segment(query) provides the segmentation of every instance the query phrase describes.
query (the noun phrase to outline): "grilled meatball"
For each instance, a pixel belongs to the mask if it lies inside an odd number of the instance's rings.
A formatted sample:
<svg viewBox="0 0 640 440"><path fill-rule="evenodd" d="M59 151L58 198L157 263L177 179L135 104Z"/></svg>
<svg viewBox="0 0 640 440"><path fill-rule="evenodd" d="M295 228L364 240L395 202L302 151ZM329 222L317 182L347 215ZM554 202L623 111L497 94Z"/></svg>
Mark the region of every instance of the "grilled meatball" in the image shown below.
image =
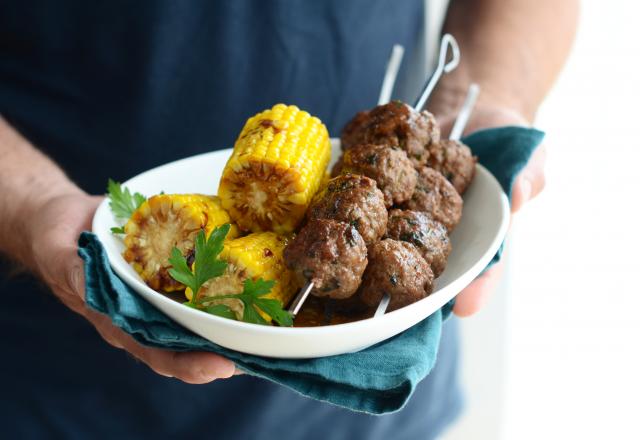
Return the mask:
<svg viewBox="0 0 640 440"><path fill-rule="evenodd" d="M475 173L475 166L477 159L472 153L469 147L458 141L452 140L440 140L440 142L430 145L427 165L443 174L447 179L455 188L459 194L463 194L470 184L474 177Z"/></svg>
<svg viewBox="0 0 640 440"><path fill-rule="evenodd" d="M332 176L336 176L342 173L350 173L364 175L376 181L378 187L383 193L386 207L388 208L396 204L404 202L410 198L415 188L417 179L417 173L403 150L382 145L368 144L361 144L353 147L346 151L333 169Z"/></svg>
<svg viewBox="0 0 640 440"><path fill-rule="evenodd" d="M425 111L419 112L399 101L394 101L387 104L378 106L368 111L360 112L346 125L342 132L341 141L342 148L345 150L359 144L368 143L381 144L398 147L406 151L408 157L416 167L423 165L427 162L429 152L427 148L433 143L437 143L440 139L440 131L433 115Z"/></svg>
<svg viewBox="0 0 640 440"><path fill-rule="evenodd" d="M345 223L324 219L315 219L308 222L285 249L284 256L286 264L293 272L295 278L299 285L303 285L310 281L314 283L312 294L320 297L325 296L337 299L349 298L356 291L360 284L362 275L367 264L367 249L363 239L355 228Z"/></svg>
<svg viewBox="0 0 640 440"><path fill-rule="evenodd" d="M443 224L450 233L459 222L462 214L463 200L450 182L441 174L433 169L426 167L422 167L418 172L418 181L414 192L412 198L408 201L400 205L401 208L415 211L424 212L431 216L435 220Z"/></svg>
<svg viewBox="0 0 640 440"><path fill-rule="evenodd" d="M407 210L394 209L389 212L389 217L387 227L387 231L385 237L410 243L419 251L424 259L428 262L436 279L443 272L446 267L448 257L451 251L451 245L446 228L427 214L422 212Z"/></svg>
<svg viewBox="0 0 640 440"><path fill-rule="evenodd" d="M388 217L383 195L376 185L375 181L365 176L350 174L346 174L331 179L323 190L316 195L312 204L308 211L308 219L331 219L347 223L355 227L363 238L367 246L379 240L385 232Z"/></svg>
<svg viewBox="0 0 640 440"><path fill-rule="evenodd" d="M365 271L359 292L359 296L365 304L372 307L378 304L386 292L390 297L389 310L394 310L415 302L427 296L432 292L433 274L428 264L416 249L409 243L390 239L386 239L372 245L369 250L369 263Z"/></svg>

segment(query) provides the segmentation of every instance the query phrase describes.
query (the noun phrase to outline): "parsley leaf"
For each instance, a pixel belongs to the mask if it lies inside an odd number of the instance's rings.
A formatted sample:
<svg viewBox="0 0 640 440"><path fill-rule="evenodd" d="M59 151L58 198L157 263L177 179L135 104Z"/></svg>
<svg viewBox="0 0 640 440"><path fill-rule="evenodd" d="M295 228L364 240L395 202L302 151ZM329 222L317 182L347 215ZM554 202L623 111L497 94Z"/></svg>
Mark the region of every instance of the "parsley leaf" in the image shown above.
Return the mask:
<svg viewBox="0 0 640 440"><path fill-rule="evenodd" d="M112 234L125 234L125 230L124 226L120 227L112 227L110 230Z"/></svg>
<svg viewBox="0 0 640 440"><path fill-rule="evenodd" d="M242 293L203 297L197 300L197 294L202 286L209 280L223 274L227 266L226 262L217 258L223 249L225 239L231 226L227 223L215 229L207 240L204 231L199 232L195 240L195 259L192 271L187 261L178 248L173 247L169 261L172 266L168 272L172 278L190 288L193 293L191 301L183 303L187 306L215 315L231 319L236 319L235 313L225 304L206 304L225 299L239 299L244 305L243 321L258 324L269 325L259 312L261 311L267 314L281 326L293 326L293 320L292 315L283 309L283 305L279 300L262 297L269 293L275 284L275 280L264 280L260 278L255 281L248 279L244 281Z"/></svg>
<svg viewBox="0 0 640 440"><path fill-rule="evenodd" d="M194 304L188 301L183 303L185 306L199 310L204 311L207 313L223 317L229 319L236 320L236 316L234 312L227 305L221 304L214 305L202 307L202 306Z"/></svg>
<svg viewBox="0 0 640 440"><path fill-rule="evenodd" d="M120 183L116 182L109 178L107 188L108 196L110 200L109 205L115 217L126 219L129 219L133 213L146 199L142 194L138 193L131 194L128 188L123 188Z"/></svg>
<svg viewBox="0 0 640 440"><path fill-rule="evenodd" d="M188 265L186 259L182 254L178 248L174 247L172 250L169 262L172 266L168 271L172 278L180 283L185 285L193 290L194 294L198 292L194 289L196 286L195 277Z"/></svg>
<svg viewBox="0 0 640 440"><path fill-rule="evenodd" d="M276 299L264 298L260 298L255 301L255 305L268 315L281 326L288 327L293 326L293 318L291 314L287 311L283 309L282 303Z"/></svg>
<svg viewBox="0 0 640 440"><path fill-rule="evenodd" d="M189 266L186 259L177 247L173 247L169 261L172 266L168 271L172 278L190 288L193 293L190 304L195 304L197 294L202 286L209 280L222 275L226 268L227 262L217 259L222 250L224 241L230 229L230 224L225 224L215 229L207 239L203 230L198 233L195 240L195 258L193 271Z"/></svg>
<svg viewBox="0 0 640 440"><path fill-rule="evenodd" d="M293 317L289 312L284 310L282 304L279 300L270 298L262 298L267 295L275 284L275 280L264 280L260 278L255 281L247 278L244 282L242 293L206 297L199 299L196 303L201 304L225 298L234 299L239 299L244 305L243 321L251 323L267 325L269 323L260 315L259 311L266 313L281 326L293 326Z"/></svg>
<svg viewBox="0 0 640 440"><path fill-rule="evenodd" d="M218 259L219 254L222 252L225 239L230 229L230 224L224 224L214 230L207 240L203 230L196 236L195 245L195 275L197 286L194 290L194 295L198 292L200 287L210 279L217 277L223 274L227 266L226 262Z"/></svg>
<svg viewBox="0 0 640 440"><path fill-rule="evenodd" d="M202 310L208 313L226 318L235 320L236 316L234 312L226 305L222 304L212 305L213 306L204 307Z"/></svg>

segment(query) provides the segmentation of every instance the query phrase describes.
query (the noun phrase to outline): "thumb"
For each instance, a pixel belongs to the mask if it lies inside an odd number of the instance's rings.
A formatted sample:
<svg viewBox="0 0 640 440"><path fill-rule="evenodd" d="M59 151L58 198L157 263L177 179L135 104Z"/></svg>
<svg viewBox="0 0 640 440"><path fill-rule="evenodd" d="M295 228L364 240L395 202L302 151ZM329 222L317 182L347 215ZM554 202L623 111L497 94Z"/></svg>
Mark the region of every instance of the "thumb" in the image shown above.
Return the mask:
<svg viewBox="0 0 640 440"><path fill-rule="evenodd" d="M84 263L76 254L72 260L71 258L66 272L66 282L69 292L84 301L85 297L85 286Z"/></svg>
<svg viewBox="0 0 640 440"><path fill-rule="evenodd" d="M49 267L41 271L44 280L58 297L68 306L80 314L84 306L84 294L85 290L84 285L85 281L83 260L77 255L77 249L72 246L65 246L53 255L41 262L46 265L48 260Z"/></svg>

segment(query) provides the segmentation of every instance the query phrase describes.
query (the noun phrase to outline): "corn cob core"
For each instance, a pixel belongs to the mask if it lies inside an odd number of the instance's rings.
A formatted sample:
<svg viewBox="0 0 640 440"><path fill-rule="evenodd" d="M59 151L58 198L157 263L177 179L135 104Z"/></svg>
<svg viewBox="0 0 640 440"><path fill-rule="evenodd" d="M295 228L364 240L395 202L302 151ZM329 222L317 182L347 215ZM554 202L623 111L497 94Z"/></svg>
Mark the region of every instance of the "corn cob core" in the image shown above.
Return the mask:
<svg viewBox="0 0 640 440"><path fill-rule="evenodd" d="M220 256L228 264L224 274L205 283L198 293L199 297L242 293L244 281L249 278L253 280L259 278L276 281L271 291L265 298L273 298L282 302L285 307L297 291L297 287L294 283L291 271L286 267L283 254L288 240L283 236L270 232L262 232L258 233L252 233L244 237L227 241ZM244 312L244 304L238 299L223 299L210 304L224 304L230 307L236 315L237 319L241 320ZM184 293L189 301L194 293L188 287ZM260 313L267 321L271 321L271 317L260 311Z"/></svg>
<svg viewBox="0 0 640 440"><path fill-rule="evenodd" d="M208 237L215 227L231 222L230 217L222 207L218 197L195 194L177 195L168 195L164 194L151 197L136 210L125 226L126 235L124 241L126 248L123 255L147 284L155 290L171 291L180 290L185 287L167 274L170 267L168 260L175 245L184 255L190 255L193 251L195 238L198 232L203 229ZM239 233L233 225L228 234L228 238L233 238Z"/></svg>
<svg viewBox="0 0 640 440"><path fill-rule="evenodd" d="M310 202L320 185L330 158L330 143L327 129L320 120L295 106L278 105L249 118L236 141L233 152L224 169L218 192L223 206L241 229L255 231L274 231L278 233L293 232L302 219Z"/></svg>

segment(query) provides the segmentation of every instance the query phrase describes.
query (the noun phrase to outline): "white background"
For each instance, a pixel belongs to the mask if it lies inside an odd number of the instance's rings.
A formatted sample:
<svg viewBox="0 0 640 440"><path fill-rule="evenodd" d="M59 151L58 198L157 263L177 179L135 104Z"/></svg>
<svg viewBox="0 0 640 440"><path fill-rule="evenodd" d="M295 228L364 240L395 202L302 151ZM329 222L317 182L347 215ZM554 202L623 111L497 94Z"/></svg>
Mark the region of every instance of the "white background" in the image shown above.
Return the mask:
<svg viewBox="0 0 640 440"><path fill-rule="evenodd" d="M546 131L548 152L547 187L543 195L526 207L515 219L510 248L508 279L484 311L463 322L463 378L467 386L467 413L444 439L640 439L640 288L636 278L640 272L640 219L638 215L640 163L640 1L583 1L578 37L568 64L540 111L536 126Z"/></svg>

